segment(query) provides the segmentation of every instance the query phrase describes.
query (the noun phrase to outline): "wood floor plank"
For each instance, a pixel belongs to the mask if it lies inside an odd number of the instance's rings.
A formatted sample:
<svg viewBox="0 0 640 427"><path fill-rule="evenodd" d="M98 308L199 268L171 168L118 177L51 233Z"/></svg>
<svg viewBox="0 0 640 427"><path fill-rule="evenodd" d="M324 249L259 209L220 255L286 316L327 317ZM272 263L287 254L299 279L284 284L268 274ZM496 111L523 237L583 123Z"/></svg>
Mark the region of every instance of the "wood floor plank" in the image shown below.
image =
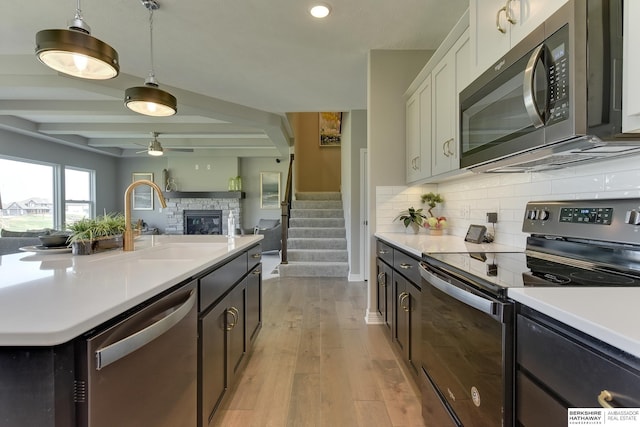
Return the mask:
<svg viewBox="0 0 640 427"><path fill-rule="evenodd" d="M317 278L273 278L263 282L263 326L254 343L252 355L247 359L236 384L227 394L211 425L218 427L254 426L377 427L423 426L420 410L420 402L415 383L409 378L390 342L388 327L381 325L365 325L364 320L367 297L367 284L363 282L349 282L345 279Z"/></svg>

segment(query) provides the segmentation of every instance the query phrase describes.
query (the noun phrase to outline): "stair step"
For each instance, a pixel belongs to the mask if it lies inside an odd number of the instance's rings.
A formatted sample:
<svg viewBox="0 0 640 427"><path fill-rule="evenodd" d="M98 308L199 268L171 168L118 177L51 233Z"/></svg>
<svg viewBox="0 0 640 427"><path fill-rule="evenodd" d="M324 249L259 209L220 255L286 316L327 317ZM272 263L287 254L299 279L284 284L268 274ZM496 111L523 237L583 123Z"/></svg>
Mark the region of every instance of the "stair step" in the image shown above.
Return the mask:
<svg viewBox="0 0 640 427"><path fill-rule="evenodd" d="M293 200L291 205L293 209L343 209L342 201L332 200L327 201L325 200Z"/></svg>
<svg viewBox="0 0 640 427"><path fill-rule="evenodd" d="M301 228L324 227L334 228L339 227L345 227L345 222L343 217L341 218L290 218L289 222L290 228Z"/></svg>
<svg viewBox="0 0 640 427"><path fill-rule="evenodd" d="M340 227L333 228L325 227L289 227L288 234L289 238L345 238L346 233L344 227L340 228Z"/></svg>
<svg viewBox="0 0 640 427"><path fill-rule="evenodd" d="M346 238L289 238L287 242L288 250L291 249L342 249L346 250L347 246Z"/></svg>
<svg viewBox="0 0 640 427"><path fill-rule="evenodd" d="M328 262L332 263L339 262L348 262L348 254L346 250L318 249L293 249L287 251L288 261L291 262Z"/></svg>
<svg viewBox="0 0 640 427"><path fill-rule="evenodd" d="M290 214L290 218L344 218L343 209L291 209Z"/></svg>
<svg viewBox="0 0 640 427"><path fill-rule="evenodd" d="M297 192L295 196L296 200L341 200L342 198L340 192Z"/></svg>
<svg viewBox="0 0 640 427"><path fill-rule="evenodd" d="M280 277L347 277L349 268L347 262L334 262L330 263L320 262L290 262L287 264L279 264L279 273Z"/></svg>

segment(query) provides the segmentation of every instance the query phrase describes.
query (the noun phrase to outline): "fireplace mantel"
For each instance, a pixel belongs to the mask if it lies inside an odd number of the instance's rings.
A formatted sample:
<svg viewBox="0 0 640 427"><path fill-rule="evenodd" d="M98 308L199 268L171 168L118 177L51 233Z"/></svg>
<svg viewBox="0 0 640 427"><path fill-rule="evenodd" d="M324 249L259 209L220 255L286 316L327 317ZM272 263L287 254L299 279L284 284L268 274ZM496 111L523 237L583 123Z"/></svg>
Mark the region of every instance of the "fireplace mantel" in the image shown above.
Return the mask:
<svg viewBox="0 0 640 427"><path fill-rule="evenodd" d="M227 191L214 191L210 192L202 191L173 191L169 192L163 192L163 196L167 199L182 198L196 198L219 199L243 199L247 196L244 192L234 191L233 192Z"/></svg>

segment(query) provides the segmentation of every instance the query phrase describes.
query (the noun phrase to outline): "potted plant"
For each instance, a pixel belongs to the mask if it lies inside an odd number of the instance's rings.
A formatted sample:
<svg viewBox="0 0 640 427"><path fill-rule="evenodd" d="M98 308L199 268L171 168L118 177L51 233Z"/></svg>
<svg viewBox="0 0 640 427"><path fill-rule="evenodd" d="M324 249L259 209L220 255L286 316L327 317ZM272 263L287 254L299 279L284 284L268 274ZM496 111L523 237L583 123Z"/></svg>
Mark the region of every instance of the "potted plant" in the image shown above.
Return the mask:
<svg viewBox="0 0 640 427"><path fill-rule="evenodd" d="M437 217L433 214L432 209L436 207L438 203L443 203L444 199L441 195L437 193L430 192L425 194L421 195L421 199L423 203L426 203L429 207L427 211L428 215L429 215L424 222L424 226L430 234L435 235L440 235L443 233L443 229L447 227L447 219L443 216Z"/></svg>
<svg viewBox="0 0 640 427"><path fill-rule="evenodd" d="M426 218L423 212L422 208L418 209L414 209L414 207L410 207L410 208L401 212L394 220L401 220L407 230L411 230L415 233L418 233L420 228L422 227Z"/></svg>
<svg viewBox="0 0 640 427"><path fill-rule="evenodd" d="M74 255L86 255L105 250L117 248L122 246L122 234L125 229L125 215L109 213L92 219L86 217L67 225L67 229L71 231L68 241L71 246Z"/></svg>

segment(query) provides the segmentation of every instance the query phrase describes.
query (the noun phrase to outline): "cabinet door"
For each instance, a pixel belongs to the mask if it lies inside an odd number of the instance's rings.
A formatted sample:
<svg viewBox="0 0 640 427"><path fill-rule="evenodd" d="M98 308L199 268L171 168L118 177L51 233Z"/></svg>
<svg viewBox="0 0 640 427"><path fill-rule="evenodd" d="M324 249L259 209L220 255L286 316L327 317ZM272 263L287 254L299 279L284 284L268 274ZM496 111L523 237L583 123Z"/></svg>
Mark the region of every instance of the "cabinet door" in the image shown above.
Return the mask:
<svg viewBox="0 0 640 427"><path fill-rule="evenodd" d="M510 47L510 36L509 25L504 12L500 12L501 8L506 6L506 0L470 0L470 7L471 52L471 67L473 71L473 78L478 76L507 52ZM503 33L498 30L496 23L498 17L498 24L506 31Z"/></svg>
<svg viewBox="0 0 640 427"><path fill-rule="evenodd" d="M409 308L409 300L410 296L408 292L408 281L398 273L394 272L393 277L394 303L394 341L399 347L406 360L408 357L409 343L410 339L409 334L409 318L408 314Z"/></svg>
<svg viewBox="0 0 640 427"><path fill-rule="evenodd" d="M454 127L455 115L455 65L453 51L450 51L434 69L432 73L433 85L433 136L434 134L432 149L432 174L437 175L451 170L451 158L458 150L455 149Z"/></svg>
<svg viewBox="0 0 640 427"><path fill-rule="evenodd" d="M246 345L248 349L251 343L255 338L261 326L262 322L262 264L256 265L247 277L247 300L246 304L247 338L248 341Z"/></svg>
<svg viewBox="0 0 640 427"><path fill-rule="evenodd" d="M405 115L406 113L406 180L408 183L419 179L420 173L420 125L419 121L420 109L418 93L416 93L407 101Z"/></svg>
<svg viewBox="0 0 640 427"><path fill-rule="evenodd" d="M408 360L416 375L420 372L422 365L422 360L420 351L421 329L420 325L421 319L421 312L420 308L421 292L420 288L412 283L410 281L407 285L407 292L409 296L407 299L408 313L407 311L409 326L409 337Z"/></svg>
<svg viewBox="0 0 640 427"><path fill-rule="evenodd" d="M391 328L391 294L392 268L378 258L376 263L377 267L377 310L383 321L387 327Z"/></svg>
<svg viewBox="0 0 640 427"><path fill-rule="evenodd" d="M201 425L206 426L223 396L227 386L226 375L226 337L228 296L201 318L200 340L201 344L200 365L201 380L200 401L200 409Z"/></svg>
<svg viewBox="0 0 640 427"><path fill-rule="evenodd" d="M512 13L512 17L515 22L510 25L510 44L512 48L514 46L545 21L549 17L569 0L513 0L509 3Z"/></svg>
<svg viewBox="0 0 640 427"><path fill-rule="evenodd" d="M237 373L243 358L246 352L246 310L247 278L237 285L228 296L229 300L229 304L227 307L227 324L226 329L228 336L227 342L228 346L227 379L227 385L232 384Z"/></svg>

